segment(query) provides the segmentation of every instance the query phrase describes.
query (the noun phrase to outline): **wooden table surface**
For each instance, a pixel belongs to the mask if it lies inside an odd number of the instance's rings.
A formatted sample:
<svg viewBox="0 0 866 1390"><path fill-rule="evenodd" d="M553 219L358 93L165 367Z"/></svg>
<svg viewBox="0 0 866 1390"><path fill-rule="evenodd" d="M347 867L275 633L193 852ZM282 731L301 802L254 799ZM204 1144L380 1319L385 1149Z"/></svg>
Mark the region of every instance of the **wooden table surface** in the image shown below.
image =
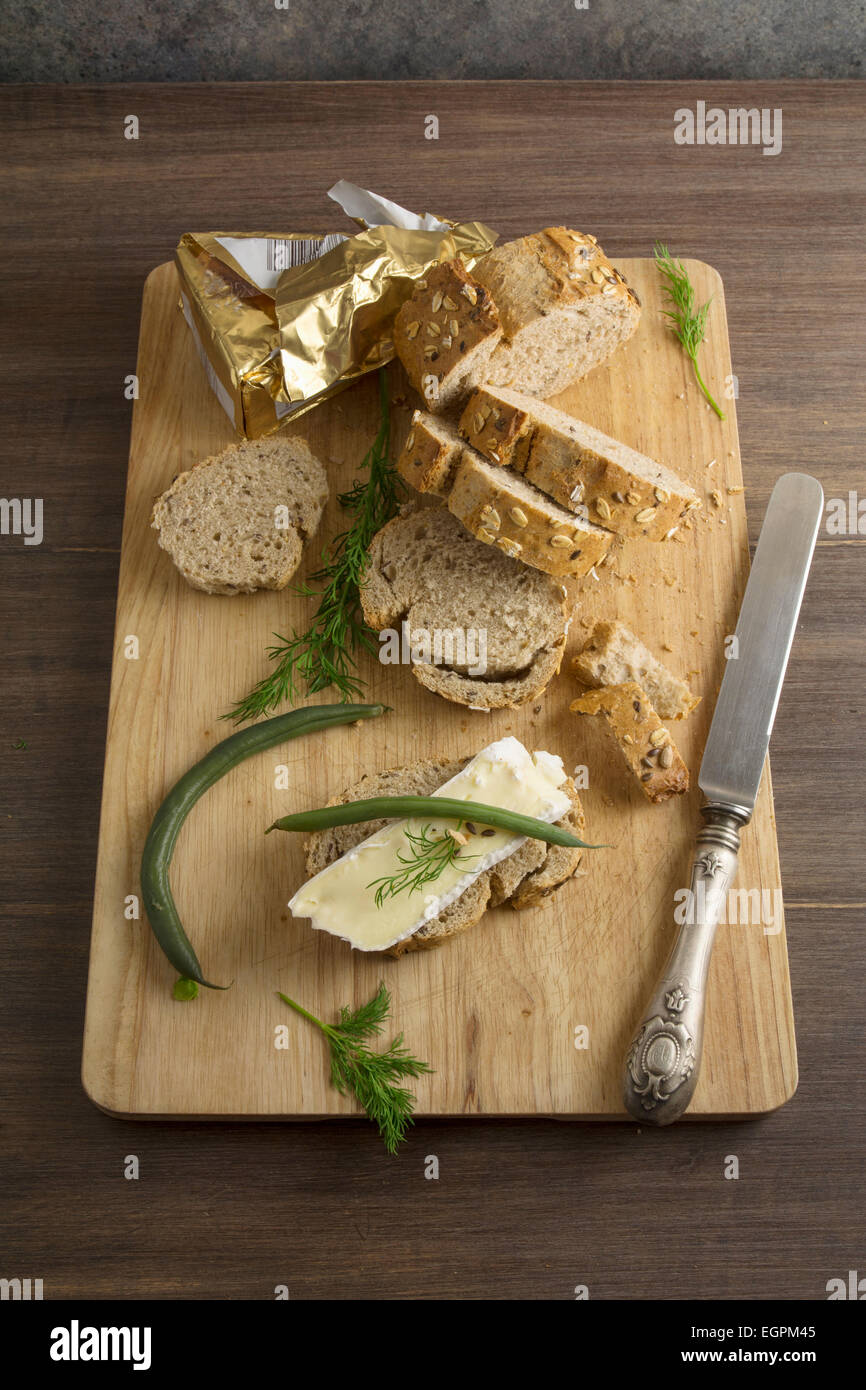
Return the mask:
<svg viewBox="0 0 866 1390"><path fill-rule="evenodd" d="M776 476L792 467L816 474L830 499L864 488L864 87L859 84L379 84L0 88L4 330L0 342L1 496L44 499L43 544L1 536L2 964L4 992L3 1277L42 1277L46 1298L270 1299L279 1283L298 1299L569 1299L582 1283L592 1298L824 1298L827 1280L862 1266L862 1179L864 1139L862 937L866 912L861 823L865 654L864 536L822 531L773 738L773 772L799 1047L800 1089L788 1106L757 1123L685 1124L661 1133L631 1125L459 1121L419 1124L398 1160L387 1160L374 1133L357 1123L255 1125L114 1122L92 1107L79 1086L79 1065L130 411L123 380L134 368L142 283L186 230L343 228L342 214L323 195L342 176L420 210L487 221L507 238L556 221L593 231L614 256L648 255L655 238L718 267L725 281L752 541ZM783 109L784 150L774 158L751 146L676 146L673 112L697 102ZM124 139L124 117L139 116L139 140ZM425 140L425 116L439 116L439 141ZM426 1156L439 1157L439 1181L424 1179ZM140 1179L124 1179L125 1159L138 1155Z"/></svg>

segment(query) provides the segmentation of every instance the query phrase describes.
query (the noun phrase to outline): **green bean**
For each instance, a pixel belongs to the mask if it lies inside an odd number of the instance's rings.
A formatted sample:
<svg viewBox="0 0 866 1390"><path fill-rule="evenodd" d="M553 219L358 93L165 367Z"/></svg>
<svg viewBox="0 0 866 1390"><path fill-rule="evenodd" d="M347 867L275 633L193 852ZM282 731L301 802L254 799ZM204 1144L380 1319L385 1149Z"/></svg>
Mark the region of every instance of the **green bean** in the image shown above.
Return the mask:
<svg viewBox="0 0 866 1390"><path fill-rule="evenodd" d="M274 829L307 832L380 819L432 817L436 819L467 821L510 831L516 834L566 847L599 848L604 846L589 845L561 827L499 807L444 797L384 796L292 814L280 818L269 827L267 833Z"/></svg>
<svg viewBox="0 0 866 1390"><path fill-rule="evenodd" d="M169 870L177 838L189 812L204 793L228 772L248 757L304 734L381 715L388 708L383 705L336 704L311 706L272 718L235 733L219 743L184 775L168 793L153 820L145 843L141 865L141 884L143 904L155 936L164 954L181 976L211 989L228 988L212 984L204 978L198 959L182 925L171 891Z"/></svg>

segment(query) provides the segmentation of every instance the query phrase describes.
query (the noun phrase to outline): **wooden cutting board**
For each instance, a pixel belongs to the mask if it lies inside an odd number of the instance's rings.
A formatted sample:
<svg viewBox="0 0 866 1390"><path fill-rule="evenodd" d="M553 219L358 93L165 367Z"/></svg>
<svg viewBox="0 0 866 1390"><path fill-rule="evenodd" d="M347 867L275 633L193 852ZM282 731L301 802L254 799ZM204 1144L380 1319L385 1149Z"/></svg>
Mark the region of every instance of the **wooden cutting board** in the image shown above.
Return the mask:
<svg viewBox="0 0 866 1390"><path fill-rule="evenodd" d="M567 664L596 618L618 616L705 696L696 712L673 731L695 779L724 664L723 638L733 630L748 571L748 542L734 403L720 423L695 388L690 365L662 322L658 274L649 260L621 262L645 305L641 326L631 343L557 401L565 409L671 466L694 485L706 504L692 526L667 543L630 542L598 573L573 584L575 615L564 669L541 699L520 709L483 714L449 704L421 688L407 668L363 661L370 696L394 707L383 719L314 736L247 762L205 795L182 830L172 871L176 902L208 976L234 985L184 1004L172 1000L173 973L136 910L140 853L150 821L164 794L183 772L232 729L219 716L264 673L271 634L304 627L312 606L289 592L228 598L195 593L180 579L148 524L152 502L178 472L233 441L233 430L211 392L178 307L173 265L159 266L145 287L123 538L83 1059L83 1084L92 1101L112 1114L143 1117L319 1117L360 1113L329 1085L324 1040L276 998L282 989L324 1020L369 998L382 978L391 990L393 1026L436 1071L417 1082L417 1113L625 1118L620 1099L623 1053L674 935L674 892L687 884L700 793L652 807L627 775L598 721L568 714L576 689ZM585 872L535 910L490 912L475 929L435 950L394 960L365 955L291 917L285 903L304 878L300 837L262 833L279 814L317 805L362 774L426 757L466 756L507 733L590 769L584 800L591 840L612 846L583 856ZM794 1094L797 1068L784 926L774 923L720 927L711 970L703 1068L691 1116L750 1116L778 1107ZM302 418L295 427L332 466L334 498L350 481L378 425L377 383L369 378ZM751 825L744 835L737 887L773 891L780 885L769 766ZM701 368L718 396L731 372L722 284L710 266L687 262L700 300L714 296ZM401 372L391 368L398 442L412 403ZM342 528L336 500L327 509L320 541ZM288 766L290 790L276 790L279 765ZM318 565L318 541L304 561L311 572Z"/></svg>

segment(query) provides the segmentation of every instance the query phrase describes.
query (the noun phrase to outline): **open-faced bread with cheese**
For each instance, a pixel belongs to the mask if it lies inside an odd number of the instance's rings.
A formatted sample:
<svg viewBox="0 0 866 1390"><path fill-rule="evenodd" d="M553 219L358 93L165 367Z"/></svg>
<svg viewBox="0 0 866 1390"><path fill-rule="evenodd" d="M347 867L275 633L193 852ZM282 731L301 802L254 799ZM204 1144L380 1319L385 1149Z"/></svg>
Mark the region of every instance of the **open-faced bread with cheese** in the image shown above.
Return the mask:
<svg viewBox="0 0 866 1390"><path fill-rule="evenodd" d="M541 840L527 839L515 852L480 874L459 897L411 935L389 948L387 954L397 957L411 951L429 950L476 925L487 910L506 903L515 909L535 906L570 878L581 863L582 849L548 845ZM409 766L366 775L329 802L329 806L381 796L412 795L429 796L465 768L468 758L454 761L422 760ZM318 831L305 844L306 872L312 877L388 825L384 819ZM566 778L561 787L572 803L570 811L555 823L585 839L585 816L572 779ZM482 850L484 839L476 834L467 849ZM466 813L471 816L471 804Z"/></svg>

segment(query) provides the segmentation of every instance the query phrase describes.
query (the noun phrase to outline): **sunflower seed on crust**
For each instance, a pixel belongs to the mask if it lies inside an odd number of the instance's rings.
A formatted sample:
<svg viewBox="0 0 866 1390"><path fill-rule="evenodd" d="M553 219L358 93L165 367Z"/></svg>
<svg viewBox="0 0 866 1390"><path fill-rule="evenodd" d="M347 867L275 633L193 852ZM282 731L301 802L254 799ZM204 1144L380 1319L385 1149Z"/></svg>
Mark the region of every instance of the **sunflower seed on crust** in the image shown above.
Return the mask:
<svg viewBox="0 0 866 1390"><path fill-rule="evenodd" d="M522 547L519 543L508 537L499 537L496 543L504 552L512 558L517 558L522 551Z"/></svg>

